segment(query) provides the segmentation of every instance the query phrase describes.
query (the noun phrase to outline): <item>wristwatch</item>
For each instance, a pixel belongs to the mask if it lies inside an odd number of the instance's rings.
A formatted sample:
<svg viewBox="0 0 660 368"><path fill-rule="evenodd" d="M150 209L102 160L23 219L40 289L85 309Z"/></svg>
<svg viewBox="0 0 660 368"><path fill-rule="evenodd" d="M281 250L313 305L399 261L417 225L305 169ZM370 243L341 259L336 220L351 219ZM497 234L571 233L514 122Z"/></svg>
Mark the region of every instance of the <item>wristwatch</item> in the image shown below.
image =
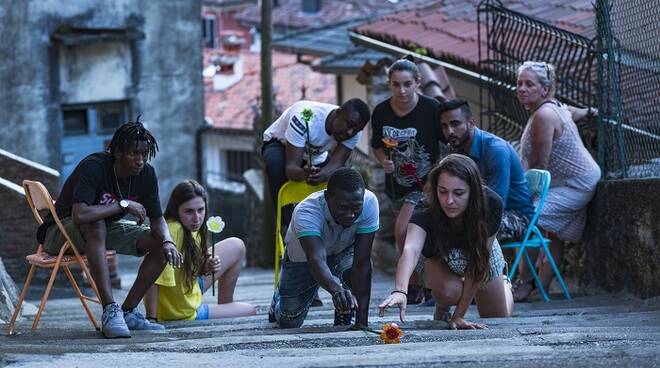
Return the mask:
<svg viewBox="0 0 660 368"><path fill-rule="evenodd" d="M125 212L127 209L129 205L129 202L127 200L123 199L119 201L119 204L123 211Z"/></svg>

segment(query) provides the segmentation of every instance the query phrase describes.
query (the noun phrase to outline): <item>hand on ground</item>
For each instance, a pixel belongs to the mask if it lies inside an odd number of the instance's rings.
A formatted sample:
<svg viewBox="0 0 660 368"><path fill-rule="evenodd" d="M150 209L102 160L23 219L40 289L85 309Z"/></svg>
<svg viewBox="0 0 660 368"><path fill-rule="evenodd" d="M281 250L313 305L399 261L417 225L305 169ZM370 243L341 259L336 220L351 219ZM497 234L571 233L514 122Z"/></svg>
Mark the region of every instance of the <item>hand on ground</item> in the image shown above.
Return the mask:
<svg viewBox="0 0 660 368"><path fill-rule="evenodd" d="M353 309L357 308L357 301L349 289L343 287L342 290L334 292L332 295L332 299L335 309L339 311L339 312L348 313Z"/></svg>

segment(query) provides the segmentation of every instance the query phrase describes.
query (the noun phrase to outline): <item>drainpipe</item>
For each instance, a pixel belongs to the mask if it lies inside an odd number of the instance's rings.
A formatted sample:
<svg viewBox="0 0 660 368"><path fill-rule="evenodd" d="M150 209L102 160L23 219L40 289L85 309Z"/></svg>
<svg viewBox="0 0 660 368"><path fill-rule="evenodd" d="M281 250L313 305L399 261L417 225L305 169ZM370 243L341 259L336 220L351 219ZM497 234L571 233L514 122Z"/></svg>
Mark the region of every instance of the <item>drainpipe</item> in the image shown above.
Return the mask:
<svg viewBox="0 0 660 368"><path fill-rule="evenodd" d="M212 125L205 119L203 125L197 129L195 134L196 144L196 173L198 183L199 183L206 187L204 175L203 159L204 149L204 133L212 130Z"/></svg>

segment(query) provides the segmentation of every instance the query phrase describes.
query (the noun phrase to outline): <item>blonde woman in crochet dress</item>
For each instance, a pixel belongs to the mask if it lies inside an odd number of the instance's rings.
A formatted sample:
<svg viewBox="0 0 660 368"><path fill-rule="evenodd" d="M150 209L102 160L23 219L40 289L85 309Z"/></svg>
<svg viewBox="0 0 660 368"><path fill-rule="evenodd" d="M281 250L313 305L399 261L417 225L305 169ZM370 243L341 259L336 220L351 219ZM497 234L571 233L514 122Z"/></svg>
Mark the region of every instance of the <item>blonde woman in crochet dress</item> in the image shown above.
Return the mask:
<svg viewBox="0 0 660 368"><path fill-rule="evenodd" d="M548 196L538 222L539 227L546 231L551 241L550 249L555 262L559 264L562 258L564 242L575 242L581 239L585 224L587 206L594 194L601 172L599 167L581 141L575 121L585 117L589 112L594 113L595 109L580 109L561 104L554 97L556 84L554 67L549 63L528 61L519 66L517 82L517 98L531 113L521 138L522 160L524 170L535 168L548 170L552 177ZM532 276L525 263L521 262L521 280L514 292L514 300L519 301L525 300L535 287ZM539 259L537 263L542 283L546 290L555 275L547 260ZM528 251L534 260L534 255Z"/></svg>

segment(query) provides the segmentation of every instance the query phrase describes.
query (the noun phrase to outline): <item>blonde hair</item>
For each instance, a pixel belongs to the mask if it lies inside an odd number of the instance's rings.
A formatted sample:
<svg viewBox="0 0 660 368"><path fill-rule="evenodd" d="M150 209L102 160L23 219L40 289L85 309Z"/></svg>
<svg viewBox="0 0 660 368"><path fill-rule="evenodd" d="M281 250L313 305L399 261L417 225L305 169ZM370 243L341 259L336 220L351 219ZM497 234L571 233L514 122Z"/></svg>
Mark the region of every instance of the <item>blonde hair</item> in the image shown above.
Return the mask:
<svg viewBox="0 0 660 368"><path fill-rule="evenodd" d="M533 72L536 75L539 82L542 86L548 88L548 97L554 97L556 89L556 75L555 68L552 64L544 62L529 61L525 61L518 69L517 75L520 75L525 70Z"/></svg>

